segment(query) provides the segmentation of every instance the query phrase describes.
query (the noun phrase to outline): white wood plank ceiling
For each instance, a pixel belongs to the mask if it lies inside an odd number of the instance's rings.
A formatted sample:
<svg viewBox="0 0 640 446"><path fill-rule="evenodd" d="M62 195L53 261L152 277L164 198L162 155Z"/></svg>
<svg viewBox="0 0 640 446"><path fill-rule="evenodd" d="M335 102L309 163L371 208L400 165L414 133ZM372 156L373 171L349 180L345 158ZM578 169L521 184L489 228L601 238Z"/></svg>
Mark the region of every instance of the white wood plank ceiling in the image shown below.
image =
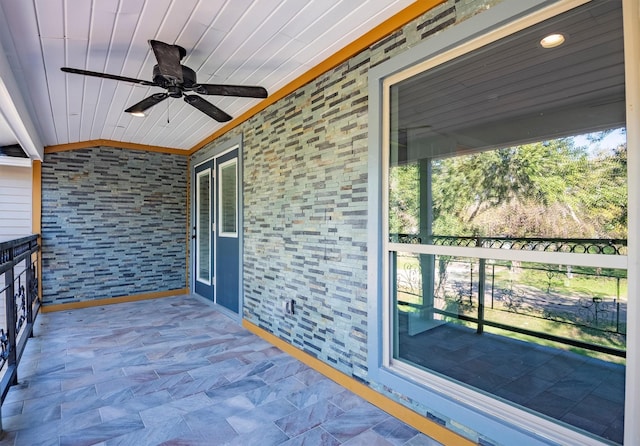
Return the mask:
<svg viewBox="0 0 640 446"><path fill-rule="evenodd" d="M183 149L190 149L223 126L182 100L170 98L148 110L146 118L135 118L123 110L162 88L64 73L59 69L64 66L152 81L152 67L156 62L147 40L154 39L184 47L188 53L181 63L196 71L198 83L260 85L273 93L410 4L413 0L67 0L0 0L0 40L44 145L48 146L101 139ZM261 100L255 99L215 96L204 97L236 118Z"/></svg>
<svg viewBox="0 0 640 446"><path fill-rule="evenodd" d="M432 150L475 150L507 143L533 141L610 128L625 126L625 75L622 12L617 2L601 1L589 3L519 32L477 51L406 80L398 90L398 100L403 106L398 119L399 126ZM545 49L540 46L540 38L554 32L562 32L568 40L557 48Z"/></svg>

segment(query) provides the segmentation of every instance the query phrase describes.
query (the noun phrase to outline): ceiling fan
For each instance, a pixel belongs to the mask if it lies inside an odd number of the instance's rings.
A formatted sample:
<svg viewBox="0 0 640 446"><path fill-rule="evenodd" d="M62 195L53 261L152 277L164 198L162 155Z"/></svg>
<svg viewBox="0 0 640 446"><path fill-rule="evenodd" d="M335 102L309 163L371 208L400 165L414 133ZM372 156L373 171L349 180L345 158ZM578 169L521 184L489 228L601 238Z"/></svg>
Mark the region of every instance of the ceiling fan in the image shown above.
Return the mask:
<svg viewBox="0 0 640 446"><path fill-rule="evenodd" d="M135 83L147 86L156 86L168 90L163 93L155 93L125 110L135 116L144 116L144 112L151 107L170 97L177 98L183 97L186 102L219 122L230 121L232 117L200 96L184 93L191 92L203 95L215 95L257 98L266 98L268 94L264 87L252 86L209 84L197 84L196 73L190 68L180 64L181 59L186 55L186 50L182 46L168 44L157 40L148 40L158 63L153 68L153 81L148 81L116 75L66 67L60 69L65 72Z"/></svg>

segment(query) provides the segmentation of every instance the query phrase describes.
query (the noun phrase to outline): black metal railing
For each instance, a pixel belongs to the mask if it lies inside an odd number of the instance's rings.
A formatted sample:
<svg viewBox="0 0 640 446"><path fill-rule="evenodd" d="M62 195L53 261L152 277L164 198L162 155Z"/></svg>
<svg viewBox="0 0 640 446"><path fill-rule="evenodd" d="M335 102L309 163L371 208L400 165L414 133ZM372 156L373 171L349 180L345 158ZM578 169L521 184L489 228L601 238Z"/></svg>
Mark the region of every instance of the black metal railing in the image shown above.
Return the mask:
<svg viewBox="0 0 640 446"><path fill-rule="evenodd" d="M0 243L0 374L0 404L3 402L10 386L17 383L17 368L28 338L32 336L34 320L40 308L38 269L40 247L38 243L38 235L29 236Z"/></svg>
<svg viewBox="0 0 640 446"><path fill-rule="evenodd" d="M433 235L424 237L418 234L390 234L389 238L391 242L407 244L430 244L440 246L452 246L475 247L532 251L596 254L619 255L627 255L627 239L600 239L570 238L504 237L464 236L449 236Z"/></svg>
<svg viewBox="0 0 640 446"><path fill-rule="evenodd" d="M585 268L531 263L499 261L488 261L483 258L463 258L436 255L429 261L415 263L403 261L399 268L395 259L393 273L396 277L397 305L417 311L425 308L406 299L413 298L420 302L426 293L436 300L429 305L430 311L445 318L467 322L476 326L476 330L480 335L486 326L623 358L627 351L619 346L601 345L590 340L578 339L568 334L574 329L590 334L584 338L602 337L625 340L626 336L626 298L621 293L621 287L626 281L626 272L597 268ZM425 238L410 234L391 234L390 241L394 243L418 244L427 243L434 245L493 248L532 251L623 255L627 254L627 239L568 239L432 236ZM574 277L588 280L609 281L611 290L605 294L585 288L579 292L553 292L554 283ZM534 318L567 327L565 336L528 328L512 322L519 318ZM513 280L499 284L496 269L511 270L512 267L531 275L537 274L536 284L519 284ZM457 265L457 278L447 278L449 269ZM499 313L511 313L515 317L498 317Z"/></svg>

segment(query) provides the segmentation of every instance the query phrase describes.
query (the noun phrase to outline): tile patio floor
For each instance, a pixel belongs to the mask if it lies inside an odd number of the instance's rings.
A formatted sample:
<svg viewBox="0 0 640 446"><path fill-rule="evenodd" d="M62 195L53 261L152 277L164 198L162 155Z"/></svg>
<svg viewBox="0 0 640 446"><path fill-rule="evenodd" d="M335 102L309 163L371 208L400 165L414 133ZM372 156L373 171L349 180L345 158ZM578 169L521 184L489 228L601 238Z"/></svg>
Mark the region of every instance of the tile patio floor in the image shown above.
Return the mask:
<svg viewBox="0 0 640 446"><path fill-rule="evenodd" d="M457 380L530 409L620 444L623 440L625 385L625 367L620 365L566 351L487 333L478 336L474 330L451 322L414 336L402 333L399 341L401 357L409 361Z"/></svg>
<svg viewBox="0 0 640 446"><path fill-rule="evenodd" d="M439 444L370 404L249 332L194 295L167 298L39 315L19 368L19 384L11 388L2 407L3 434L0 445L102 445L261 445L391 445L434 446Z"/></svg>

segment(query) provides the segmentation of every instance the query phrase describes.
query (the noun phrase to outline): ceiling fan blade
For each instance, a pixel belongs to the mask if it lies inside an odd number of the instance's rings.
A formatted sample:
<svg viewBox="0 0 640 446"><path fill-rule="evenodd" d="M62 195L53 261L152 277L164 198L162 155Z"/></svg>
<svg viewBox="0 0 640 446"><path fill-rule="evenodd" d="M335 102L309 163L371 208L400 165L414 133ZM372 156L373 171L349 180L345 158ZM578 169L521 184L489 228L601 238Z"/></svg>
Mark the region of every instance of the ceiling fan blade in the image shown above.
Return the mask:
<svg viewBox="0 0 640 446"><path fill-rule="evenodd" d="M246 97L257 98L265 98L269 95L267 91L264 87L254 86L228 85L214 84L196 84L193 89L196 92L200 94L230 96Z"/></svg>
<svg viewBox="0 0 640 446"><path fill-rule="evenodd" d="M156 40L148 40L151 46L157 61L160 74L179 83L183 82L182 66L181 66L180 61L186 52L183 48L177 45L172 45Z"/></svg>
<svg viewBox="0 0 640 446"><path fill-rule="evenodd" d="M189 104L193 106L209 116L219 122L226 122L232 119L232 117L222 110L199 96L193 95L185 95L184 100Z"/></svg>
<svg viewBox="0 0 640 446"><path fill-rule="evenodd" d="M85 70L73 68L65 67L61 67L61 71L69 73L77 74L96 77L108 79L128 82L135 83L147 86L159 86L154 82L148 81L116 75Z"/></svg>
<svg viewBox="0 0 640 446"><path fill-rule="evenodd" d="M130 113L141 113L153 106L164 100L168 97L168 93L156 93L148 97L147 97L141 101L125 110L125 112Z"/></svg>

